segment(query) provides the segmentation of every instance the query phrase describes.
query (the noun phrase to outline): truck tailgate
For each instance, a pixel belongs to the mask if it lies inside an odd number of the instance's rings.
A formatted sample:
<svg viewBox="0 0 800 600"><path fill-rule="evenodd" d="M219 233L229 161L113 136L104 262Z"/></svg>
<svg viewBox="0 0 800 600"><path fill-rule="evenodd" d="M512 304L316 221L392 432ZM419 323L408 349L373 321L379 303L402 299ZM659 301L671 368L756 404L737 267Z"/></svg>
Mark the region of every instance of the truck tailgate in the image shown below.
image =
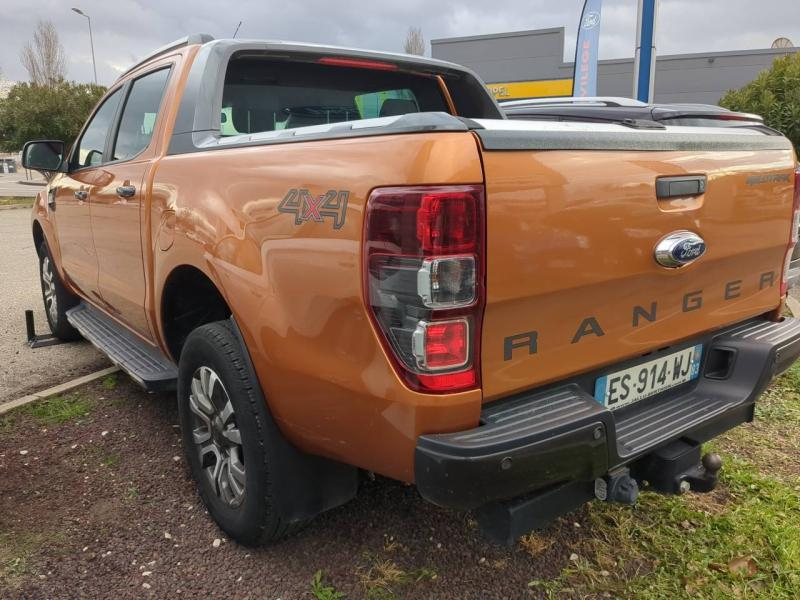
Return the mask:
<svg viewBox="0 0 800 600"><path fill-rule="evenodd" d="M781 272L790 237L795 159L791 146L784 138L756 133L728 133L691 127L642 132L615 125L591 125L484 122L476 134L482 149L487 193L487 298L482 337L482 381L486 401L645 354L699 334L775 309L780 303ZM678 230L697 233L706 243L705 255L682 268L666 268L655 261L654 249L662 238ZM659 178L692 175L705 182L705 193L657 198L656 183Z"/></svg>

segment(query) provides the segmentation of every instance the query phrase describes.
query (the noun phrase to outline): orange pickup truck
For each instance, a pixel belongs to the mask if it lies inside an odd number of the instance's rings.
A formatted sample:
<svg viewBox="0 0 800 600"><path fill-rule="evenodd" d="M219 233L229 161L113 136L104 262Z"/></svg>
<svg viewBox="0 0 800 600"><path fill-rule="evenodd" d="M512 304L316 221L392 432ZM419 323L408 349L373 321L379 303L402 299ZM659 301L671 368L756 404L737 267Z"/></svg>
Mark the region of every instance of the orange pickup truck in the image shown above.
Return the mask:
<svg viewBox="0 0 800 600"><path fill-rule="evenodd" d="M797 271L798 195L795 151L787 139L765 128L675 128L654 122L586 123L508 121L475 74L459 66L424 58L291 43L223 40L197 34L164 48L129 70L111 87L70 149L61 141L30 141L23 150L25 167L46 172L50 182L34 204L32 222L49 325L58 338L90 340L147 390L177 390L184 448L201 496L220 527L243 544L272 541L356 494L361 470L415 484L423 497L441 506L474 510L487 535L506 543L591 499L633 503L641 487L670 494L713 489L721 464L717 455L701 456L701 443L753 417L755 400L771 379L800 356L800 321L782 317L783 300Z"/></svg>

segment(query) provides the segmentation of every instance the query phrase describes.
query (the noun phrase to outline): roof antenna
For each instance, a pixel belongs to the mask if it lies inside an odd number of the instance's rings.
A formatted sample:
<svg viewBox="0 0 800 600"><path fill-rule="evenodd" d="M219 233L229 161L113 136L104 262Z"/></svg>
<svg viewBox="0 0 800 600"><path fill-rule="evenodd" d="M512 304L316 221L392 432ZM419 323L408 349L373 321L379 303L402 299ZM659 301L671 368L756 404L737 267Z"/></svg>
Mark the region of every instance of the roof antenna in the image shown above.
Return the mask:
<svg viewBox="0 0 800 600"><path fill-rule="evenodd" d="M233 35L233 38L236 38L236 36L242 24L242 20L241 22L240 20L237 26Z"/></svg>

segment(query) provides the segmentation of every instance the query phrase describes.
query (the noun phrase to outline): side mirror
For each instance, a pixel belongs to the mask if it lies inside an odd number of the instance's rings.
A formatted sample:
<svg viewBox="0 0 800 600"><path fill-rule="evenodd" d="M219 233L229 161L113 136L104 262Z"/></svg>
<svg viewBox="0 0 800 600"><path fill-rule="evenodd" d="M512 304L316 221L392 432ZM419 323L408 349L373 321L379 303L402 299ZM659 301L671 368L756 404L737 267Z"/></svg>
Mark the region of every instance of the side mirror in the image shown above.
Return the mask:
<svg viewBox="0 0 800 600"><path fill-rule="evenodd" d="M64 161L65 145L63 141L47 140L41 140L37 141L29 141L23 146L22 155L22 164L24 168L33 170L49 172L55 172L60 171Z"/></svg>

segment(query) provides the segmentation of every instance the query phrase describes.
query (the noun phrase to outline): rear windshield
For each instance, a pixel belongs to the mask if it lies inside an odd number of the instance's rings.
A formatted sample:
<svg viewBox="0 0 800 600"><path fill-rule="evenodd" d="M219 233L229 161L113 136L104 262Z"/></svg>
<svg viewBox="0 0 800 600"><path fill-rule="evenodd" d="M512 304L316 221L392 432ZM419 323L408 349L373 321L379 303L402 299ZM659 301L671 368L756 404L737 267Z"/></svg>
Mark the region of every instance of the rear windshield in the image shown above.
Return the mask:
<svg viewBox="0 0 800 600"><path fill-rule="evenodd" d="M228 64L224 85L221 113L221 132L223 136L270 131L419 112L436 111L449 112L437 79L430 76L380 70L248 57L234 58Z"/></svg>

